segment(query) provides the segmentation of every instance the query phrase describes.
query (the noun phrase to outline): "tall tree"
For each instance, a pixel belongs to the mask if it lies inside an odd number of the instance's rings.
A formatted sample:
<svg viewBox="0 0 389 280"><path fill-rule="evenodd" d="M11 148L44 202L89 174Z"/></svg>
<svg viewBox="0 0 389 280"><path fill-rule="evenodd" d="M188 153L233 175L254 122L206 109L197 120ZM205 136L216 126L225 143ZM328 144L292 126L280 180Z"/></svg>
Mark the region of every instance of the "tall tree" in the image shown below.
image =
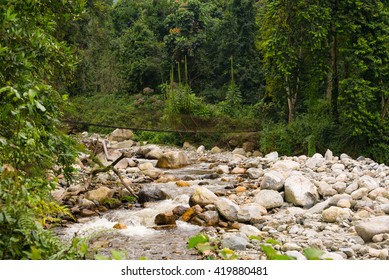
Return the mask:
<svg viewBox="0 0 389 280"><path fill-rule="evenodd" d="M324 59L323 51L325 47L329 28L330 12L329 8L320 1L314 0L301 0L297 1L285 0L269 0L262 3L260 10L260 25L259 46L262 52L264 65L267 77L268 85L267 90L273 90L268 87L275 83L271 81L276 79L283 85L288 107L288 122L290 123L294 120L297 102L301 96L304 86L305 73L310 73L311 76L319 75L320 77L325 71L326 63ZM311 61L315 61L314 65Z"/></svg>

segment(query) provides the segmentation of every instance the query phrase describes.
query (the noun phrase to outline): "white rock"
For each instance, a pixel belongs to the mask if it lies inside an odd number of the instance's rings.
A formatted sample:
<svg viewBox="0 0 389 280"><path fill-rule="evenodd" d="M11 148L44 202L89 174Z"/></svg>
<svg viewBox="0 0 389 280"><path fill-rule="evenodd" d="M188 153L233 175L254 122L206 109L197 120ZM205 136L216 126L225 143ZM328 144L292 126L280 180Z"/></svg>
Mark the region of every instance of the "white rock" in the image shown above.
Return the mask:
<svg viewBox="0 0 389 280"><path fill-rule="evenodd" d="M239 231L248 237L253 236L259 236L261 235L261 231L257 228L251 225L241 224L243 225L240 225Z"/></svg>
<svg viewBox="0 0 389 280"><path fill-rule="evenodd" d="M369 192L379 187L379 183L372 178L372 177L365 175L358 180L358 184L359 188L364 188L368 189Z"/></svg>
<svg viewBox="0 0 389 280"><path fill-rule="evenodd" d="M375 217L367 219L362 221L356 225L355 224L355 229L358 235L366 242L372 241L371 240L374 235L375 235L383 233L389 233L389 216L377 216L379 217Z"/></svg>
<svg viewBox="0 0 389 280"><path fill-rule="evenodd" d="M318 201L319 195L317 192L317 189L310 180L303 176L299 175L295 175L288 177L285 181L285 201L292 203L296 206L301 206L310 208Z"/></svg>
<svg viewBox="0 0 389 280"><path fill-rule="evenodd" d="M300 169L300 163L297 162L292 160L282 160L275 162L273 166L272 167L273 170L283 171L288 170L296 170Z"/></svg>
<svg viewBox="0 0 389 280"><path fill-rule="evenodd" d="M270 161L274 161L278 159L279 155L278 156L278 152L274 151L276 152L272 152L270 153L265 155L265 158Z"/></svg>
<svg viewBox="0 0 389 280"><path fill-rule="evenodd" d="M353 200L359 200L366 196L367 196L368 192L369 192L367 188L361 188L351 193L351 196Z"/></svg>
<svg viewBox="0 0 389 280"><path fill-rule="evenodd" d="M345 192L345 193L350 194L356 190L358 189L358 183L356 182L351 183L349 186L346 187Z"/></svg>
<svg viewBox="0 0 389 280"><path fill-rule="evenodd" d="M209 204L215 204L215 203L219 198L211 191L204 187L197 187L194 191L190 198L190 205L193 206L197 204L198 204L202 207L203 207Z"/></svg>
<svg viewBox="0 0 389 280"><path fill-rule="evenodd" d="M250 168L246 170L246 172L248 175L250 179L257 179L261 177L264 173L262 169L256 168Z"/></svg>
<svg viewBox="0 0 389 280"><path fill-rule="evenodd" d="M260 219L262 216L267 214L267 210L262 205L255 203L249 203L241 206L237 213L238 221L240 222L244 222L257 223Z"/></svg>
<svg viewBox="0 0 389 280"><path fill-rule="evenodd" d="M284 180L283 176L280 172L272 170L273 171L266 172L263 177L260 185L261 189L267 189L276 190L278 191L282 189L284 184Z"/></svg>
<svg viewBox="0 0 389 280"><path fill-rule="evenodd" d="M227 165L219 165L218 167L217 165L216 172L216 173L221 174L228 174L229 172L229 166Z"/></svg>
<svg viewBox="0 0 389 280"><path fill-rule="evenodd" d="M284 253L287 254L285 255L295 258L297 260L307 260L305 256L301 253L297 251L288 251Z"/></svg>
<svg viewBox="0 0 389 280"><path fill-rule="evenodd" d="M281 195L278 191L272 190L261 190L260 192L256 194L254 198L254 202L259 204L266 208L266 209L270 209L280 207L283 205L283 199Z"/></svg>
<svg viewBox="0 0 389 280"><path fill-rule="evenodd" d="M219 214L229 221L237 221L238 217L237 215L240 208L239 207L239 206L230 200L226 198L222 197L217 200L215 204Z"/></svg>
<svg viewBox="0 0 389 280"><path fill-rule="evenodd" d="M331 223L337 222L339 220L344 219L348 219L351 215L350 209L347 209L334 206L332 206L329 208L324 210L322 214L323 221Z"/></svg>
<svg viewBox="0 0 389 280"><path fill-rule="evenodd" d="M335 163L337 164L333 164L331 168L332 172L333 171L339 170L342 171L346 168L345 167L343 164Z"/></svg>
<svg viewBox="0 0 389 280"><path fill-rule="evenodd" d="M205 147L202 145L198 147L196 151L197 153L202 154L205 152Z"/></svg>
<svg viewBox="0 0 389 280"><path fill-rule="evenodd" d="M338 193L337 192L337 191L332 188L327 182L323 181L320 181L318 185L318 193L324 197L332 196Z"/></svg>
<svg viewBox="0 0 389 280"><path fill-rule="evenodd" d="M334 160L333 159L333 152L330 150L328 148L325 154L325 160L330 161Z"/></svg>

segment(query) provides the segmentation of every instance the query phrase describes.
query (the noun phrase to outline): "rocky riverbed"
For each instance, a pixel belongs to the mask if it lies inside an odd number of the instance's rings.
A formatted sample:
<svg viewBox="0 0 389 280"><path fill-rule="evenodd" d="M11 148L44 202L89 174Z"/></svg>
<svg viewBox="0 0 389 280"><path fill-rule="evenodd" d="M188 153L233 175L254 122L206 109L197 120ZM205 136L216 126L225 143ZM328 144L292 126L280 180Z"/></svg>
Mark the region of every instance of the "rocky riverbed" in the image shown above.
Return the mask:
<svg viewBox="0 0 389 280"><path fill-rule="evenodd" d="M273 247L281 254L292 256L297 259L304 259L303 250L310 247L322 250L321 258L342 259L389 259L389 167L364 157L354 159L345 154L335 155L329 150L323 155L286 157L274 152L264 155L254 151L249 143L227 152L216 147L206 150L203 146L197 147L185 143L183 148L169 147L133 142L131 131L116 130L107 137L83 134L82 141L103 165L108 167L120 156L127 156L105 172L92 172L100 167L92 163L91 156L86 153L80 155L76 168L78 172L78 181L69 184L63 179L52 195L59 201L70 208L78 222L64 221L63 227L56 230L62 238L70 238L76 233L89 235L89 247L107 254L112 249L126 251L130 260L145 257L151 259L202 259L208 252L199 255L195 249L187 249L188 238L202 231L218 242L220 248L231 248L241 259L264 259L265 255L259 246L268 240L275 240ZM135 200L132 191L139 197Z"/></svg>

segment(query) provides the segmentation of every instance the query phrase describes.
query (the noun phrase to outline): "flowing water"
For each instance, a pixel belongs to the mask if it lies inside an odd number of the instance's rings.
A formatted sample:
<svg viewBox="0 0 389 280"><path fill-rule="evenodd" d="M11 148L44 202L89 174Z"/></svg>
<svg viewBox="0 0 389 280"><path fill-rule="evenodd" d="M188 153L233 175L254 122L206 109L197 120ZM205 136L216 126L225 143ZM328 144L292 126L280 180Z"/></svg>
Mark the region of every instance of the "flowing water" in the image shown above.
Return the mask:
<svg viewBox="0 0 389 280"><path fill-rule="evenodd" d="M100 254L108 255L112 249L119 250L126 253L129 259L138 259L144 257L148 259L197 259L197 254L192 250L187 250L187 243L189 238L199 233L203 228L181 221L177 221L177 227L170 229L155 229L154 219L157 214L166 212L173 209L177 206L181 205L189 207L189 197L200 182L205 183L210 190L215 191L224 189L227 183L216 179L207 179L211 172L205 163L181 169L165 171L165 175L173 175L179 179L190 179L191 187L177 187L176 182L162 183L149 183L142 186L144 188L156 186L167 193L171 199L155 202L148 202L142 207L127 209L112 210L104 213L100 216L91 218L87 221L82 223L76 223L64 229L59 233L63 238L68 239L76 235L81 237L88 236L91 241L90 249L98 249ZM112 227L118 223L125 224L127 228L119 230Z"/></svg>

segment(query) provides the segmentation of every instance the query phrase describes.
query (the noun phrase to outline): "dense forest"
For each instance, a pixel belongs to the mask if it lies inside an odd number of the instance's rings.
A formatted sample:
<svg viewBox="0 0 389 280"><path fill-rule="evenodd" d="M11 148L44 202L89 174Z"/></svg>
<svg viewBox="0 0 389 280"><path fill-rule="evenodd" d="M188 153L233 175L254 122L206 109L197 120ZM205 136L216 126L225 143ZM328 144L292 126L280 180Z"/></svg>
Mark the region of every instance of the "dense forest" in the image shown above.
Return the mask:
<svg viewBox="0 0 389 280"><path fill-rule="evenodd" d="M0 0L0 259L81 258L83 250L76 241L69 247L65 247L42 225L56 221L49 213L66 213L67 209L51 202L49 193L55 187L55 177L63 172L68 177L77 148L59 121L63 119L151 129L215 131L213 134L195 134L190 140L211 145L223 139L223 131L258 131L257 148L264 153L276 150L286 155L322 153L328 148L337 153L370 157L379 162L389 163L389 2L385 0L154 0L44 0ZM188 138L186 134L139 132L136 137L167 143L181 143Z"/></svg>

